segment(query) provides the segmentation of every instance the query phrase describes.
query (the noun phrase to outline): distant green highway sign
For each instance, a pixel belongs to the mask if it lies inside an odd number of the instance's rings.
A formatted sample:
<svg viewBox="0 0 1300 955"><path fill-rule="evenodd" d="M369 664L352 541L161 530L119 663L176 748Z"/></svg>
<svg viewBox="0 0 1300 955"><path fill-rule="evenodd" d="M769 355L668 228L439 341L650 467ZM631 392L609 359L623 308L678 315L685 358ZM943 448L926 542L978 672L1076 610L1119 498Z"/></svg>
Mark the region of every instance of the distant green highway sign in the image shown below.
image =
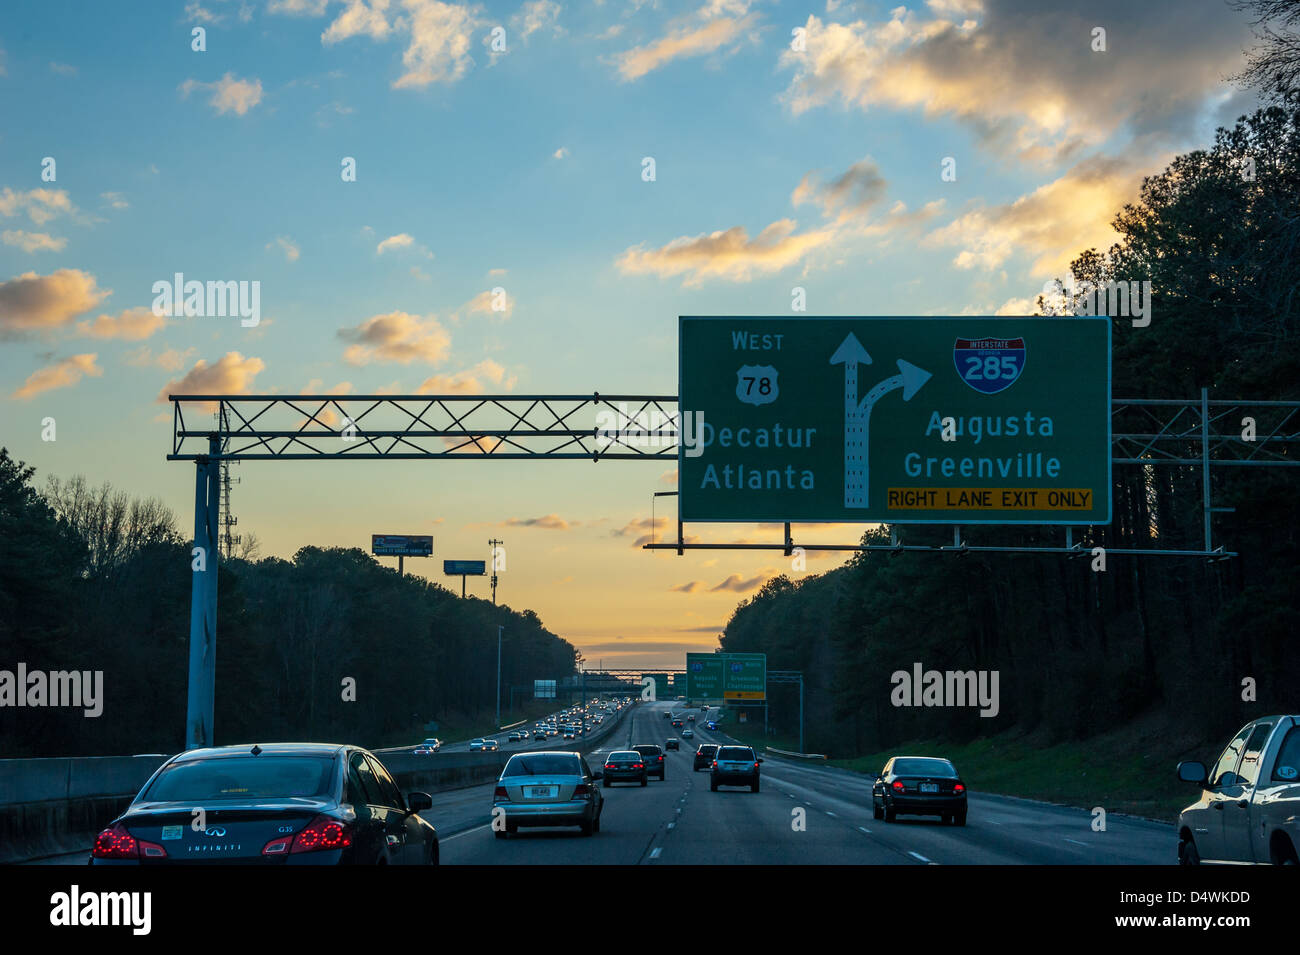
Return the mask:
<svg viewBox="0 0 1300 955"><path fill-rule="evenodd" d="M687 653L686 696L689 700L701 700L762 701L766 699L766 655L757 653Z"/></svg>
<svg viewBox="0 0 1300 955"><path fill-rule="evenodd" d="M682 520L992 524L1102 524L1110 522L1110 323L1107 317L804 318L800 317L682 317L679 321L679 405L684 419L679 452L679 506Z"/></svg>

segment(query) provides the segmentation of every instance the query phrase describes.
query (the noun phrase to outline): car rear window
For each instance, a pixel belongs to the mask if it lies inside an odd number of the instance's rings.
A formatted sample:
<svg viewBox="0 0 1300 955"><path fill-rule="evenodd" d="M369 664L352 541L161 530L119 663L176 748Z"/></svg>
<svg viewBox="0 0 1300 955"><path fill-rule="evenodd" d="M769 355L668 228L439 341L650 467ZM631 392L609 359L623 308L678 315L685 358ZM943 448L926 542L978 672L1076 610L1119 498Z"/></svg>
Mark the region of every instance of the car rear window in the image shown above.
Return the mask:
<svg viewBox="0 0 1300 955"><path fill-rule="evenodd" d="M502 776L553 775L584 775L578 757L565 754L537 753L539 754L517 755L510 758Z"/></svg>
<svg viewBox="0 0 1300 955"><path fill-rule="evenodd" d="M617 752L611 753L609 758L612 760L638 760L642 758L640 753L633 751L621 751Z"/></svg>
<svg viewBox="0 0 1300 955"><path fill-rule="evenodd" d="M201 802L220 799L263 799L328 796L332 787L334 760L332 756L286 756L265 754L260 756L216 757L175 763L162 770L143 797L150 801Z"/></svg>
<svg viewBox="0 0 1300 955"><path fill-rule="evenodd" d="M696 752L711 756L715 754L719 748L717 744L701 744Z"/></svg>
<svg viewBox="0 0 1300 955"><path fill-rule="evenodd" d="M635 747L635 750L642 755L656 755L661 752L661 748L657 745L645 744L647 745L639 745Z"/></svg>
<svg viewBox="0 0 1300 955"><path fill-rule="evenodd" d="M740 760L753 761L755 758L753 750L746 747L724 746L719 749L715 757L720 760Z"/></svg>
<svg viewBox="0 0 1300 955"><path fill-rule="evenodd" d="M921 775L954 778L958 775L953 765L945 759L931 758L904 758L895 760L892 771L894 775Z"/></svg>

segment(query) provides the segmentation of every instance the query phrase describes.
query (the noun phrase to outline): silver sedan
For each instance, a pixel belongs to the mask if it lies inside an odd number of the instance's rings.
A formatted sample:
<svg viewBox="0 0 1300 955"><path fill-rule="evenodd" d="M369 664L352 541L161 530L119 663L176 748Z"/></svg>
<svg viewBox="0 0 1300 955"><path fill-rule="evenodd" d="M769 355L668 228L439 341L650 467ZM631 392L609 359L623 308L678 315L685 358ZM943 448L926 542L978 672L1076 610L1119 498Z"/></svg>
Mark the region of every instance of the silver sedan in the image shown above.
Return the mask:
<svg viewBox="0 0 1300 955"><path fill-rule="evenodd" d="M599 770L593 772L582 755L576 752L548 752L517 753L509 759L495 787L493 801L493 828L496 838L501 839L523 827L578 826L586 837L600 830L600 819L603 808L603 798L596 783L603 775Z"/></svg>

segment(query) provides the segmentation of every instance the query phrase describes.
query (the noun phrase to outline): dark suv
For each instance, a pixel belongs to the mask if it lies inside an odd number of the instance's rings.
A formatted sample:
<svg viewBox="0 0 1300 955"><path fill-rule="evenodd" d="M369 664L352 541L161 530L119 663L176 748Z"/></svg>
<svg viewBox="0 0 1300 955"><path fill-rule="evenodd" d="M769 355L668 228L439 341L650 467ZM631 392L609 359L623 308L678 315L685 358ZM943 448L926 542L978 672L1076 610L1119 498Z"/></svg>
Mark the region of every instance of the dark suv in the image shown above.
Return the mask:
<svg viewBox="0 0 1300 955"><path fill-rule="evenodd" d="M694 756L693 771L697 771L702 768L706 769L710 769L714 758L719 748L719 744L706 744L699 745Z"/></svg>
<svg viewBox="0 0 1300 955"><path fill-rule="evenodd" d="M716 791L719 785L749 785L752 792L760 792L759 765L762 761L749 746L721 745L711 762L711 790Z"/></svg>
<svg viewBox="0 0 1300 955"><path fill-rule="evenodd" d="M665 764L663 751L658 744L638 744L630 748L642 754L647 775L657 775L660 781L665 781Z"/></svg>

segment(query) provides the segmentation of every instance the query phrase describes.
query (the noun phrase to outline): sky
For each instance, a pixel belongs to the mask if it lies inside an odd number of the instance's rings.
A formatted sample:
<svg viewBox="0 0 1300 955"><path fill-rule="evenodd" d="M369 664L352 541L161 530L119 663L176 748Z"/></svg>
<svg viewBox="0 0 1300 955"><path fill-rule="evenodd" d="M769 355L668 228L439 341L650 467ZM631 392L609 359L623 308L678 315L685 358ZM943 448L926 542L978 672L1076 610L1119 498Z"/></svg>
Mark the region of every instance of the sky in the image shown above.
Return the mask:
<svg viewBox="0 0 1300 955"><path fill-rule="evenodd" d="M789 315L798 288L810 315L1022 315L1080 251L1116 241L1110 220L1149 175L1256 105L1232 80L1251 41L1248 19L1219 0L842 2L541 0L473 5L424 0L216 0L106 3L45 1L0 7L0 356L0 444L45 475L78 475L164 501L192 528L194 466L166 460L173 431L168 394L676 394L678 315ZM247 462L233 469L238 530L257 534L263 556L290 556L303 545L369 547L371 533L433 534L433 560L408 559L406 570L460 588L440 575L442 559L487 559L489 538L506 542L498 600L537 612L548 627L605 667L682 667L687 650L711 650L735 606L773 576L825 573L847 555L809 553L802 568L775 551L645 552L653 503L659 540L671 532L675 468L667 462L386 462ZM165 314L153 287L179 273L189 280L259 283L257 317ZM779 525L687 525L699 541L781 541ZM797 542L855 543L862 525L796 527Z"/></svg>

